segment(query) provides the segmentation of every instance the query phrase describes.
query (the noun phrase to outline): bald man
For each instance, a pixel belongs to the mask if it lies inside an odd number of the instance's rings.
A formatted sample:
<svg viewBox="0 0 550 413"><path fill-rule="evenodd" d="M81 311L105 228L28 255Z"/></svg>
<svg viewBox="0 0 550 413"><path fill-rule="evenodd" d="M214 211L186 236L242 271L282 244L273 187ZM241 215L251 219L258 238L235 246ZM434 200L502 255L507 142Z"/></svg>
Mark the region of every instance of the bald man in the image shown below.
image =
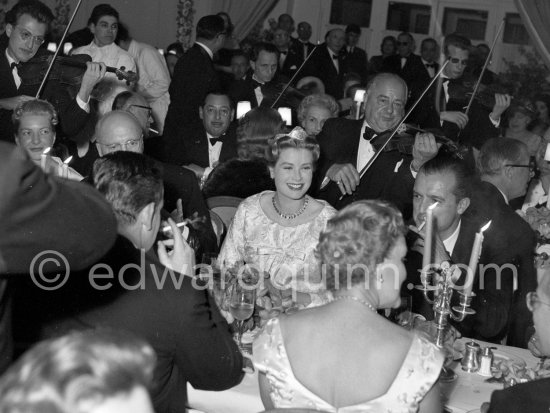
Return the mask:
<svg viewBox="0 0 550 413"><path fill-rule="evenodd" d="M164 184L164 209L169 212L177 208L177 199L182 199L183 217L189 217L197 213L198 217L203 217L205 224L199 233L202 252L213 252L217 250L216 238L210 221L208 209L203 198L194 173L180 166L157 162L162 172ZM144 147L143 128L137 118L129 112L119 110L115 110L102 116L96 125L95 136L99 156L118 151L127 151L143 153ZM196 254L200 258L201 251L195 250Z"/></svg>
<svg viewBox="0 0 550 413"><path fill-rule="evenodd" d="M302 77L309 76L314 76L320 78L325 87L325 92L337 99L343 98L343 76L346 72L347 68L345 60L340 53L345 44L345 32L341 29L333 29L326 34L325 39L325 43L316 48L313 54L304 67Z"/></svg>

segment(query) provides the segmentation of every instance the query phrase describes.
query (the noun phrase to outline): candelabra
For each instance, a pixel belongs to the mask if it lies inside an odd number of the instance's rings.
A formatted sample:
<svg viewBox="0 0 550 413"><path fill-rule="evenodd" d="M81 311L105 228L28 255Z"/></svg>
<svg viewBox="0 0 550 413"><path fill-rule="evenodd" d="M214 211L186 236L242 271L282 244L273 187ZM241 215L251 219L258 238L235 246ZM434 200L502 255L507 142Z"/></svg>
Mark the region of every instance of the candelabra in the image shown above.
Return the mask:
<svg viewBox="0 0 550 413"><path fill-rule="evenodd" d="M451 300L454 292L452 274L459 269L444 261L437 271L432 271L422 272L421 279L422 284L415 287L417 289L423 291L424 298L429 304L433 305L434 319L432 323L428 326L429 330L428 333L435 342L435 344L445 352L446 356L446 361L440 377L441 381L446 382L452 381L457 377L453 370L449 368L449 364L453 362L453 351L452 347L454 340L454 333L449 327L449 318L454 321L461 322L469 315L475 314L474 310L470 308L473 293L464 293L458 290L459 298L459 305L451 307ZM430 298L430 293L433 293L433 298Z"/></svg>

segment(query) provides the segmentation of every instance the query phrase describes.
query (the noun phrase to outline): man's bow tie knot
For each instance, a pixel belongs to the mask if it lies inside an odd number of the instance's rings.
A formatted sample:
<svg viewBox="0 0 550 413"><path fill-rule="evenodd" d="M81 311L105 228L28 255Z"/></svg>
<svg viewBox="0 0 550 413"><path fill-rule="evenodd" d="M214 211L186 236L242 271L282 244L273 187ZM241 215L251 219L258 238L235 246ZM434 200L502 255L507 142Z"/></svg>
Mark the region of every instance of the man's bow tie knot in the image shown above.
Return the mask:
<svg viewBox="0 0 550 413"><path fill-rule="evenodd" d="M339 59L339 55L334 54L333 56L332 54L332 59L337 60Z"/></svg>
<svg viewBox="0 0 550 413"><path fill-rule="evenodd" d="M280 51L280 54L285 55L289 54L288 53L288 51L286 50L282 51Z"/></svg>
<svg viewBox="0 0 550 413"><path fill-rule="evenodd" d="M436 65L435 63L427 63L424 65L428 68L434 68L435 70Z"/></svg>
<svg viewBox="0 0 550 413"><path fill-rule="evenodd" d="M14 68L20 69L21 65L21 63L12 62L10 66L10 69L13 71Z"/></svg>
<svg viewBox="0 0 550 413"><path fill-rule="evenodd" d="M253 90L254 89L255 89L259 87L262 88L265 84L266 83L261 83L254 79L252 79Z"/></svg>
<svg viewBox="0 0 550 413"><path fill-rule="evenodd" d="M220 137L214 138L209 138L210 143L212 146L219 142L222 142L223 144L223 140L221 136Z"/></svg>
<svg viewBox="0 0 550 413"><path fill-rule="evenodd" d="M370 142L373 147L373 148L376 152L383 144L385 139L383 138L384 134L387 138L387 135L383 132L378 133L371 128L370 127L366 127L364 132L362 138Z"/></svg>

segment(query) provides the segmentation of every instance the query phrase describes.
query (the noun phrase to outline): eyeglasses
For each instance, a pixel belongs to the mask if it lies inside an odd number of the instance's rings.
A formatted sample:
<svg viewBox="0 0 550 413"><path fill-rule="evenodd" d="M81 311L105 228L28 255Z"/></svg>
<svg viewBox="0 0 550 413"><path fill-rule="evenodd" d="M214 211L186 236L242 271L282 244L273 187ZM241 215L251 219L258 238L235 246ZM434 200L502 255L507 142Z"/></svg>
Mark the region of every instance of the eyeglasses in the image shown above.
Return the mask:
<svg viewBox="0 0 550 413"><path fill-rule="evenodd" d="M228 108L222 107L223 108L218 108L211 106L209 106L205 108L205 112L210 116L215 116L219 113L220 116L226 118L230 116L231 112L232 111Z"/></svg>
<svg viewBox="0 0 550 413"><path fill-rule="evenodd" d="M122 143L110 144L104 144L98 141L96 142L100 145L106 148L111 152L120 151L134 151L140 148L143 141L143 136L138 139L132 139Z"/></svg>
<svg viewBox="0 0 550 413"><path fill-rule="evenodd" d="M469 62L469 59L464 59L462 60L457 58L451 57L453 58L449 58L449 61L453 64L459 64L459 63L464 66L467 66Z"/></svg>
<svg viewBox="0 0 550 413"><path fill-rule="evenodd" d="M550 303L547 303L539 299L537 293L533 291L526 294L526 302L528 309L532 312L533 312L535 308L535 304L539 303L550 307Z"/></svg>
<svg viewBox="0 0 550 413"><path fill-rule="evenodd" d="M42 36L36 36L32 35L32 33L27 30L16 25L15 27L18 28L19 34L20 39L25 43L32 39L32 45L36 44L36 45L40 46L41 45L45 42L45 38Z"/></svg>
<svg viewBox="0 0 550 413"><path fill-rule="evenodd" d="M506 164L503 166L514 167L518 167L529 168L529 172L532 173L534 173L536 168L536 164L534 161L530 161L528 165L522 164Z"/></svg>

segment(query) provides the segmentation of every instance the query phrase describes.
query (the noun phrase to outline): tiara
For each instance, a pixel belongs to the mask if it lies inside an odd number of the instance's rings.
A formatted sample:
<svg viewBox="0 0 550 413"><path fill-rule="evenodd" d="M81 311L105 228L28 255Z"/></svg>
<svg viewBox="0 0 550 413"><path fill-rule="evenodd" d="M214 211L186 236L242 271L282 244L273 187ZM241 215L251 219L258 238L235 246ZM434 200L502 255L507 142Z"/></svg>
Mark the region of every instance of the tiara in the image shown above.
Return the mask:
<svg viewBox="0 0 550 413"><path fill-rule="evenodd" d="M308 135L306 131L305 131L302 127L298 126L294 128L288 133L279 134L275 135L274 140L275 142L284 137L290 137L297 140L304 140Z"/></svg>

